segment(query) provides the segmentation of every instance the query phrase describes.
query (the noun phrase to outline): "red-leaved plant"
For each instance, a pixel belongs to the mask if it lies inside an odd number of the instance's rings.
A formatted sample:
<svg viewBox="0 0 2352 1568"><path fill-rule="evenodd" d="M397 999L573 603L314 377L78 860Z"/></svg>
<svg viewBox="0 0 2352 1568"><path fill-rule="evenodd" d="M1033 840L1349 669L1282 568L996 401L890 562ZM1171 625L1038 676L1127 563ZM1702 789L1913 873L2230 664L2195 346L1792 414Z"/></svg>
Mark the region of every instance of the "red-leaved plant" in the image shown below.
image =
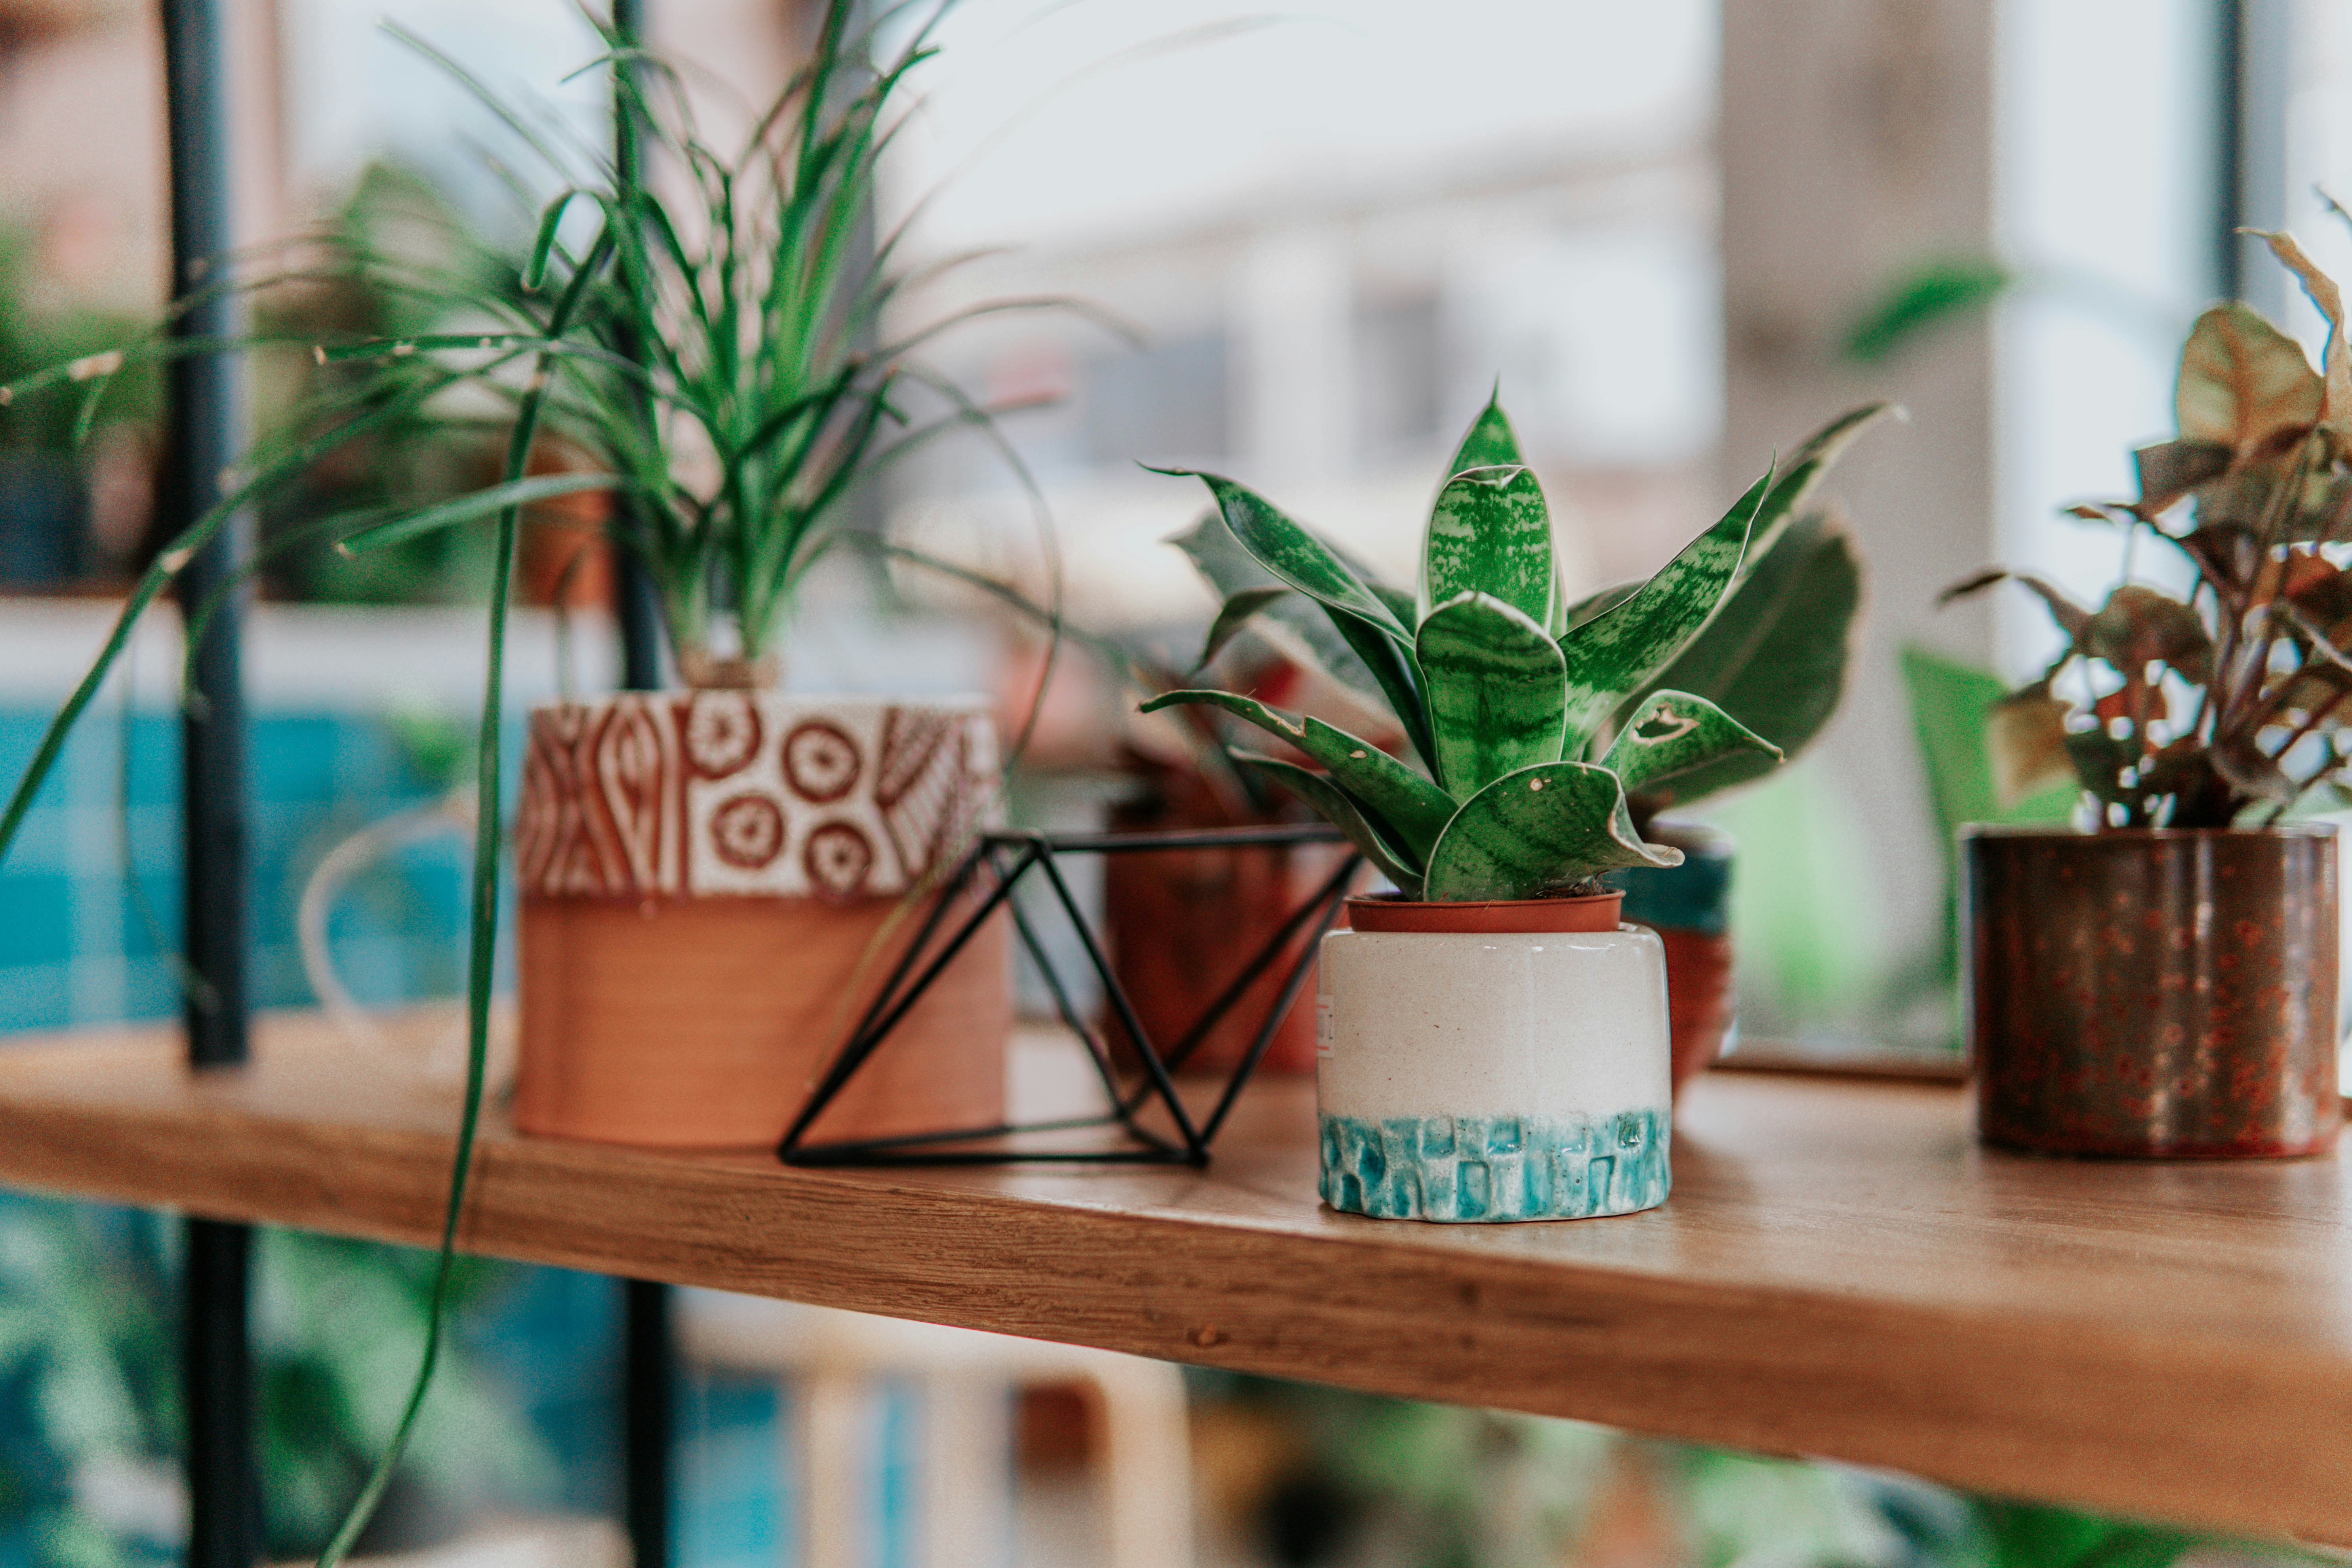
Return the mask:
<svg viewBox="0 0 2352 1568"><path fill-rule="evenodd" d="M2072 515L2146 532L2185 555L2195 575L2187 599L2127 580L2095 612L2032 574L1993 568L1947 589L1945 602L2009 579L2040 596L2069 641L2039 679L2000 701L1989 716L1988 739L1998 793L2009 804L2073 777L2085 793L2102 827L2224 827L2254 811L2279 816L2316 786L2340 784L2352 756L2343 739L2352 710L2352 365L2339 290L2287 235L2263 235L2330 324L2322 373L2313 371L2300 345L2242 302L2219 303L2200 315L2183 350L2176 393L2177 437L2137 451L2137 500L2074 505Z"/></svg>

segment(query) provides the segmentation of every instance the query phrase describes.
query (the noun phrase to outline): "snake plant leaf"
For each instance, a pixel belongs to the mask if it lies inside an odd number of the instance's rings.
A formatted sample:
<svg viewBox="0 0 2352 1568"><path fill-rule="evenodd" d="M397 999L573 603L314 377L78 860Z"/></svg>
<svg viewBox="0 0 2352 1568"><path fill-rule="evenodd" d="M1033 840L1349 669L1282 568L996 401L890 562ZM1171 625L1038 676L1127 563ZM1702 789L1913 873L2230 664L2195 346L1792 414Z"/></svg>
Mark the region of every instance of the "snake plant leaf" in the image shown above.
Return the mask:
<svg viewBox="0 0 2352 1568"><path fill-rule="evenodd" d="M1336 781L1378 816L1419 862L1423 864L1458 804L1435 784L1372 744L1310 715L1305 719L1305 738L1300 746L1328 770Z"/></svg>
<svg viewBox="0 0 2352 1568"><path fill-rule="evenodd" d="M1465 803L1441 837L1429 858L1423 897L1434 900L1529 899L1572 887L1607 871L1631 866L1673 867L1682 860L1679 849L1644 844L1634 828L1620 780L1604 767L1576 762L1554 762L1522 769L1496 780Z"/></svg>
<svg viewBox="0 0 2352 1568"><path fill-rule="evenodd" d="M1841 416L1809 437L1778 470L1753 525L1741 571L1743 577L1759 563L1795 518L1804 514L1828 470L1869 426L1895 410L1895 405L1883 401L1859 406Z"/></svg>
<svg viewBox="0 0 2352 1568"><path fill-rule="evenodd" d="M1257 589L1276 590L1262 603L1259 613L1292 635L1326 673L1359 692L1378 697L1383 689L1334 625L1334 619L1322 605L1292 589L1258 563L1229 531L1217 510L1204 510L1192 529L1170 538L1224 601L1219 619L1232 608L1234 596Z"/></svg>
<svg viewBox="0 0 2352 1568"><path fill-rule="evenodd" d="M1422 622L1416 647L1437 754L1436 780L1454 797L1466 798L1501 776L1528 765L1557 761L1561 756L1565 659L1541 622L1491 595L1472 591L1456 595L1431 612Z"/></svg>
<svg viewBox="0 0 2352 1568"><path fill-rule="evenodd" d="M1499 387L1474 421L1454 452L1446 472L1449 477L1475 468L1500 466L1524 466L1525 460L1510 423L1499 405Z"/></svg>
<svg viewBox="0 0 2352 1568"><path fill-rule="evenodd" d="M1223 477L1195 470L1154 468L1149 471L1200 479L1209 489L1229 530L1243 547L1276 578L1333 609L1356 617L1407 643L1412 636L1392 611L1330 547L1253 491Z"/></svg>
<svg viewBox="0 0 2352 1568"><path fill-rule="evenodd" d="M1691 692L1741 718L1754 731L1791 758L1811 743L1826 725L1842 698L1861 600L1861 566L1851 541L1831 516L1816 510L1794 521L1734 589L1705 632L1659 675L1655 689ZM1762 776L1778 764L1760 752L1743 752L1643 787L1669 805L1687 803Z"/></svg>
<svg viewBox="0 0 2352 1568"><path fill-rule="evenodd" d="M1327 769L1335 783L1358 800L1388 837L1402 845L1414 864L1421 864L1457 804L1438 787L1368 741L1313 717L1298 721L1254 700L1212 688L1168 691L1140 705L1145 713L1181 704L1215 706L1255 724L1300 750Z"/></svg>
<svg viewBox="0 0 2352 1568"><path fill-rule="evenodd" d="M1601 765L1616 774L1629 795L1738 753L1753 753L1778 763L1782 758L1782 750L1703 698L1677 690L1659 690L1643 699L1633 719L1619 731Z"/></svg>
<svg viewBox="0 0 2352 1568"><path fill-rule="evenodd" d="M1249 697L1216 689L1182 689L1163 693L1142 703L1139 710L1146 714L1170 707L1186 705L1213 706L1234 715L1303 750L1307 735L1301 721Z"/></svg>
<svg viewBox="0 0 2352 1568"><path fill-rule="evenodd" d="M1628 598L1570 629L1558 643L1565 658L1565 754L1580 751L1585 740L1628 695L1640 689L1683 651L1706 625L1742 563L1751 527L1775 477L1769 468L1717 523L1693 542Z"/></svg>
<svg viewBox="0 0 2352 1568"><path fill-rule="evenodd" d="M1370 822L1357 802L1327 777L1302 767L1270 758L1238 753L1235 763L1291 791L1336 827L1412 900L1423 897L1424 877L1418 866L1392 845Z"/></svg>
<svg viewBox="0 0 2352 1568"><path fill-rule="evenodd" d="M1217 500L1223 531L1267 578L1307 595L1328 614L1328 631L1308 630L1288 614L1290 601L1273 599L1264 609L1304 635L1328 668L1347 680L1359 669L1391 706L1417 755L1435 769L1428 717L1410 653L1412 639L1396 605L1409 602L1409 596L1383 597L1393 590L1375 590L1345 554L1244 488L1216 477L1186 470L1151 470L1202 478ZM1234 565L1220 559L1223 544L1206 519L1177 542L1227 594L1253 585ZM1333 632L1344 654L1328 647Z"/></svg>
<svg viewBox="0 0 2352 1568"><path fill-rule="evenodd" d="M1401 623L1408 625L1417 624L1419 610L1417 596L1412 591L1391 586L1377 579L1358 564L1355 569L1371 591Z"/></svg>
<svg viewBox="0 0 2352 1568"><path fill-rule="evenodd" d="M1258 587L1245 588L1230 595L1223 602L1207 634L1194 668L1205 668L1246 625L1276 602L1294 595L1295 591L1279 584Z"/></svg>
<svg viewBox="0 0 2352 1568"><path fill-rule="evenodd" d="M1641 590L1646 580L1635 579L1609 585L1565 605L1559 616L1566 628L1579 626L1622 604Z"/></svg>
<svg viewBox="0 0 2352 1568"><path fill-rule="evenodd" d="M1484 467L1458 472L1444 485L1433 508L1425 534L1421 613L1473 590L1487 592L1548 628L1552 617L1557 580L1550 521L1542 491L1532 471L1523 467Z"/></svg>

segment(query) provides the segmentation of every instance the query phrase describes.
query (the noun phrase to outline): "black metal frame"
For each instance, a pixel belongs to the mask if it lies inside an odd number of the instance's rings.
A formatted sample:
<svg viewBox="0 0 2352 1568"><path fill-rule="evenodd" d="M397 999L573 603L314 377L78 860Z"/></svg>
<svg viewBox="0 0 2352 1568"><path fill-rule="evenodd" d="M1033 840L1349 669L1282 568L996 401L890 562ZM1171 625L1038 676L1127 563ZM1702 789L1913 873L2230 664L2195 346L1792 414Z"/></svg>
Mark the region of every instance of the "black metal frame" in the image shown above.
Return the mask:
<svg viewBox="0 0 2352 1568"><path fill-rule="evenodd" d="M247 724L240 667L240 608L234 595L223 603L190 664L191 689L183 715L184 953L191 976L184 1012L189 1065L199 1069L237 1066L247 1058ZM189 1500L189 1568L248 1568L261 1557L262 1535L248 1318L251 1232L246 1226L193 1217L184 1221L181 1364L187 1427L184 1471ZM163 14L169 143L173 299L184 301L214 283L207 269L231 248L231 209L222 23L215 0L165 0ZM226 355L192 353L169 368L170 421L156 500L162 538L178 534L220 500L220 477L236 457L243 425L236 368ZM249 519L238 518L190 562L177 588L183 606L194 605L236 576L250 552ZM237 330L236 296L217 291L185 306L171 323L179 337L226 339Z"/></svg>
<svg viewBox="0 0 2352 1568"><path fill-rule="evenodd" d="M1329 929L1364 863L1352 850L1314 893L1302 901L1178 1039L1163 1051L1144 1028L1101 941L1088 926L1058 858L1344 843L1341 834L1322 826L1298 826L1160 832L1090 833L992 832L982 834L933 897L923 922L778 1146L779 1160L798 1166L972 1165L1027 1163L1208 1163L1211 1144L1301 990L1314 962L1315 938ZM1107 1108L1097 1114L1030 1122L1004 1122L886 1137L811 1143L811 1128L963 949L1001 910L1008 915L1027 955L1045 982L1060 1018L1082 1045L1105 1092ZM1172 1076L1304 931L1308 934L1245 1051L1206 1116L1195 1123ZM1017 889L1032 871L1042 877L1085 952L1115 1020L1143 1069L1140 1082L1122 1084L1107 1037L1080 1014ZM1126 1136L1124 1144L1080 1149L1004 1146L1007 1140L1114 1127ZM1176 1131L1173 1141L1143 1124L1142 1116L1157 1104ZM950 913L978 900L944 937Z"/></svg>

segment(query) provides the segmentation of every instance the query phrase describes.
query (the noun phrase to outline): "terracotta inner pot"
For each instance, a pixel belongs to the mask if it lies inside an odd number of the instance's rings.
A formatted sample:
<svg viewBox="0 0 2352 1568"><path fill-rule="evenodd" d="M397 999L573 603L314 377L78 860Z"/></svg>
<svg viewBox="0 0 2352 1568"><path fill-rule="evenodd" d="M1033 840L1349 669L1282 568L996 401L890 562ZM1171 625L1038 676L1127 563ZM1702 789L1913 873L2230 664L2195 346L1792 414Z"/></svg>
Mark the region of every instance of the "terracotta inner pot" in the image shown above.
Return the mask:
<svg viewBox="0 0 2352 1568"><path fill-rule="evenodd" d="M1303 902L1329 878L1349 850L1343 844L1221 847L1113 854L1103 858L1104 928L1111 965L1144 1031L1163 1053L1177 1046L1212 1002L1237 977ZM1314 932L1299 931L1180 1064L1185 1071L1227 1072L1242 1060ZM1114 831L1281 826L1281 820L1223 809L1194 773L1159 781L1157 799L1116 808L1110 818ZM1311 974L1278 1023L1257 1070L1305 1076L1316 1070L1315 1022ZM1107 1004L1100 1018L1106 1037L1125 1063L1141 1068L1124 1028Z"/></svg>
<svg viewBox="0 0 2352 1568"><path fill-rule="evenodd" d="M526 897L520 912L520 1050L512 1115L523 1132L645 1145L705 1148L771 1147L782 1136L910 940L922 910L883 897L837 903L808 899L725 898L645 900ZM1004 1058L994 1046L1012 1027L1006 921L1000 912L980 931L849 1082L807 1135L817 1142L919 1132L1003 1121L1005 1107Z"/></svg>
<svg viewBox="0 0 2352 1568"><path fill-rule="evenodd" d="M1619 928L1622 894L1614 891L1580 897L1517 900L1413 901L1379 895L1350 898L1346 906L1353 930L1367 931L1489 933L1607 932Z"/></svg>

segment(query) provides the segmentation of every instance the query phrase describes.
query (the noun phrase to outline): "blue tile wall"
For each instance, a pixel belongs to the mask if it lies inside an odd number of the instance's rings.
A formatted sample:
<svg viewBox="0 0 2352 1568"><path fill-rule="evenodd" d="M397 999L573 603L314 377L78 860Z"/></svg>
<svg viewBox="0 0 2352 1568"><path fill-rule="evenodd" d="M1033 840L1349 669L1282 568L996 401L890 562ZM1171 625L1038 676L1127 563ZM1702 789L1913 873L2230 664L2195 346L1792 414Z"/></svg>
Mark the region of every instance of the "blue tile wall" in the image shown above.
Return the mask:
<svg viewBox="0 0 2352 1568"><path fill-rule="evenodd" d="M178 721L171 713L141 711L127 719L94 711L77 732L0 868L0 1033L170 1017L179 1007L171 952L179 925ZM394 812L429 801L436 789L406 758L390 724L362 714L269 712L254 719L249 760L253 932L250 981L257 1007L300 1005L314 1001L302 974L294 921L305 879L341 838ZM340 973L363 1003L456 994L461 987L466 849L455 835L403 848L350 886L329 923ZM47 712L0 710L0 779L18 776L36 750Z"/></svg>

